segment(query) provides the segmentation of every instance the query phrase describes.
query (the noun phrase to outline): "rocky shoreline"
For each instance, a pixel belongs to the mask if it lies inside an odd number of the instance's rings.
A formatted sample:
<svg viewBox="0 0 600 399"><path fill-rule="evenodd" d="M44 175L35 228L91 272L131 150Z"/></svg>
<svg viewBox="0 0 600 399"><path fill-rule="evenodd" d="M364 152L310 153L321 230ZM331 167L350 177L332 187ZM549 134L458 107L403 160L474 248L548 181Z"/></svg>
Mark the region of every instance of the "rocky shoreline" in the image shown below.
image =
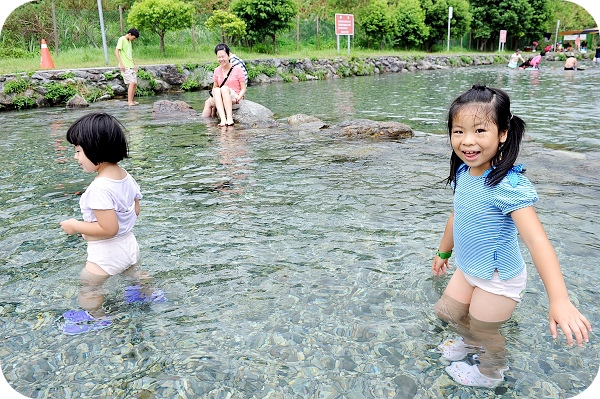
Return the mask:
<svg viewBox="0 0 600 399"><path fill-rule="evenodd" d="M405 73L420 70L442 69L508 63L507 55L482 54L484 55L430 56L390 56L359 58L355 57L340 57L333 59L286 59L278 58L251 60L246 60L249 76L249 86L274 82L306 80L319 80L390 73ZM93 102L126 97L127 90L118 68L114 67L55 70L41 70L32 74L22 73L4 75L0 76L0 111L51 106L84 107ZM140 66L136 96L152 96L169 92L206 90L212 86L212 72L217 63L206 64L154 65Z"/></svg>

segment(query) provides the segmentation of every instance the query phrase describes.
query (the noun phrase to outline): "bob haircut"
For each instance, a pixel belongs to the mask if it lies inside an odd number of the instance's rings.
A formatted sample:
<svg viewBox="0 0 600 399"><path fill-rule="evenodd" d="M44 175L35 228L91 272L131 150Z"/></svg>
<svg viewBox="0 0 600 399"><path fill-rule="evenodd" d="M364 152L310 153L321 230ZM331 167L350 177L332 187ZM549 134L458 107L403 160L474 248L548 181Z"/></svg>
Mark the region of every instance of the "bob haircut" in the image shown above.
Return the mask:
<svg viewBox="0 0 600 399"><path fill-rule="evenodd" d="M95 165L105 162L112 163L116 163L128 157L128 145L123 127L119 121L111 115L104 113L90 113L80 118L71 125L67 131L66 138L72 145L81 147L88 159Z"/></svg>
<svg viewBox="0 0 600 399"><path fill-rule="evenodd" d="M486 185L495 186L505 177L516 162L520 149L521 142L525 132L526 124L520 117L512 114L510 107L510 98L506 92L498 88L494 88L476 84L456 98L449 108L447 125L449 137L452 138L452 129L454 117L463 107L476 106L481 113L481 117L486 117L498 127L499 132L507 131L506 141L499 147L497 152L491 161L493 169L486 178ZM456 183L456 172L463 162L453 150L450 162L450 174L447 180L447 184Z"/></svg>
<svg viewBox="0 0 600 399"><path fill-rule="evenodd" d="M216 55L218 52L219 51L224 50L228 55L230 54L230 50L227 44L222 43L218 43L220 44L217 44L214 51Z"/></svg>

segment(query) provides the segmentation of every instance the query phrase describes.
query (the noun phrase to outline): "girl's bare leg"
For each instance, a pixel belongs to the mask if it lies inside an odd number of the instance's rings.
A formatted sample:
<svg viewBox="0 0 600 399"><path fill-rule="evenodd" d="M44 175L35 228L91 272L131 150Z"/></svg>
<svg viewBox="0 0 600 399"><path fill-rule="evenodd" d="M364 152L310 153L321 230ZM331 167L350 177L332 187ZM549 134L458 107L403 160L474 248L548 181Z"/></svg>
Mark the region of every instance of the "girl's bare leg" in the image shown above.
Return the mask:
<svg viewBox="0 0 600 399"><path fill-rule="evenodd" d="M447 321L455 332L463 338L465 344L473 348L480 348L478 369L483 374L496 379L501 377L501 372L507 368L506 362L505 339L500 333L500 326L510 318L518 302L506 297L493 294L476 287L472 287L466 280L463 274L458 268L454 273L442 296L435 306L436 313L441 319Z"/></svg>
<svg viewBox="0 0 600 399"><path fill-rule="evenodd" d="M103 287L104 282L111 276L94 263L87 262L85 267L81 272L80 276L81 282L81 286L78 297L79 303L81 307L89 312L92 316L97 318L104 317L105 313L102 308L102 304L105 298L105 295Z"/></svg>

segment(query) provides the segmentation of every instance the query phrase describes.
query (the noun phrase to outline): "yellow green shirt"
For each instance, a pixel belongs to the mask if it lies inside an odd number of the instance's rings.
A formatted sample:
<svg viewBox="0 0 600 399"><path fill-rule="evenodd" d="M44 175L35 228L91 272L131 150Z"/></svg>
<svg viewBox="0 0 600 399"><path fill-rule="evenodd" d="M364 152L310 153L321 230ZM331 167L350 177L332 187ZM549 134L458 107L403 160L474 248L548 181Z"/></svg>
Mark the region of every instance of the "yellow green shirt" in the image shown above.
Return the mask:
<svg viewBox="0 0 600 399"><path fill-rule="evenodd" d="M116 49L120 51L120 56L122 64L126 68L134 68L135 66L134 61L133 63L132 45L131 41L127 40L126 35L119 38Z"/></svg>

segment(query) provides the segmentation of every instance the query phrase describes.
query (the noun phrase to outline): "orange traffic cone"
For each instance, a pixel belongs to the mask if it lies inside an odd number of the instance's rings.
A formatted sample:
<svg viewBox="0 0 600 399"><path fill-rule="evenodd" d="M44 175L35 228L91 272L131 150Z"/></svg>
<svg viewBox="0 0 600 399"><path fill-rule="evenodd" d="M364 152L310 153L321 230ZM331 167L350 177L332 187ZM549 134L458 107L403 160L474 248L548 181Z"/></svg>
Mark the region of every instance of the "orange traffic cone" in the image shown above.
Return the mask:
<svg viewBox="0 0 600 399"><path fill-rule="evenodd" d="M45 39L42 39L41 44L41 68L44 69L54 69L55 67L51 57L51 55L46 43Z"/></svg>

